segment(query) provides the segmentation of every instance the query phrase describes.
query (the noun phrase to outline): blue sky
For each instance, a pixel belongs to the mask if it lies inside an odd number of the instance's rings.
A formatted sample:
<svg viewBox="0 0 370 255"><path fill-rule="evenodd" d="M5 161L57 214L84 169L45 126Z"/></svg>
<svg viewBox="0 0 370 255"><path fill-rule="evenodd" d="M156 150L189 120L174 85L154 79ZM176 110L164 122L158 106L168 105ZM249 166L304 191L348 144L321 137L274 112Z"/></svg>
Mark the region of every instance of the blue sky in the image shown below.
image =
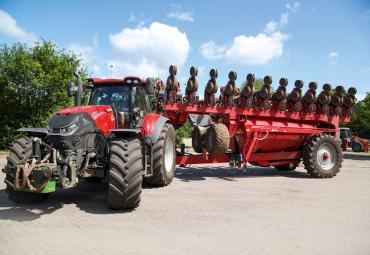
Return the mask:
<svg viewBox="0 0 370 255"><path fill-rule="evenodd" d="M73 51L82 57L92 76L110 77L112 71L114 77L123 77L127 75L147 76L158 75L165 81L167 74L167 68L171 63L179 66L178 76L183 88L188 76L190 66L194 65L199 68L200 94L203 94L203 88L207 81L210 68L216 67L219 72L219 84L226 84L228 72L234 69L238 74L237 84L242 84L248 72L254 73L258 77L272 75L275 88L280 77L287 77L291 88L296 79L304 79L306 86L311 81L316 81L321 85L326 82L334 85L357 86L360 99L370 90L370 0L356 1L266 1L262 0L251 3L247 1L64 1L39 1L0 0L0 42L9 44L19 41L31 44L33 40L41 38L55 42L59 47Z"/></svg>

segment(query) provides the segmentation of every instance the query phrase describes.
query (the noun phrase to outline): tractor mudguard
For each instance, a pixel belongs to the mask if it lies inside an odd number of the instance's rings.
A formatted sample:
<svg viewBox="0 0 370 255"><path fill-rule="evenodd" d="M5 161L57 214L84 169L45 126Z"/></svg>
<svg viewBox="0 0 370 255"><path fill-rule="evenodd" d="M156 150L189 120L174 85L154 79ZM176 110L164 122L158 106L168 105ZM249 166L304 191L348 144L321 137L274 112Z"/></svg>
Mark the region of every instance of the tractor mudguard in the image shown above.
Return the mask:
<svg viewBox="0 0 370 255"><path fill-rule="evenodd" d="M163 116L156 114L147 114L144 119L143 124L141 128L142 132L145 136L145 142L150 145L154 144L158 139L163 127L168 121L169 123L169 119Z"/></svg>
<svg viewBox="0 0 370 255"><path fill-rule="evenodd" d="M46 137L48 132L46 128L21 128L16 131L18 132L24 132L31 136L42 138Z"/></svg>
<svg viewBox="0 0 370 255"><path fill-rule="evenodd" d="M117 136L128 137L139 137L141 133L142 132L138 129L113 129L109 131L113 134L116 134Z"/></svg>

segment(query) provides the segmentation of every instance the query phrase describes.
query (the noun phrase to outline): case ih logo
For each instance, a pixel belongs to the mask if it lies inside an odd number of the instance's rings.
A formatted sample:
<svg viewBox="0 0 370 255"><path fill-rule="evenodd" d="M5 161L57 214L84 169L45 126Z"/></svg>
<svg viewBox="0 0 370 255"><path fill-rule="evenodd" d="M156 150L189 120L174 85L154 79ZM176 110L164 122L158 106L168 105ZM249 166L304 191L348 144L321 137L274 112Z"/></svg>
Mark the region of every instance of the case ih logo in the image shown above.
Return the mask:
<svg viewBox="0 0 370 255"><path fill-rule="evenodd" d="M92 117L94 120L98 118L105 113L103 112L93 112L92 115Z"/></svg>

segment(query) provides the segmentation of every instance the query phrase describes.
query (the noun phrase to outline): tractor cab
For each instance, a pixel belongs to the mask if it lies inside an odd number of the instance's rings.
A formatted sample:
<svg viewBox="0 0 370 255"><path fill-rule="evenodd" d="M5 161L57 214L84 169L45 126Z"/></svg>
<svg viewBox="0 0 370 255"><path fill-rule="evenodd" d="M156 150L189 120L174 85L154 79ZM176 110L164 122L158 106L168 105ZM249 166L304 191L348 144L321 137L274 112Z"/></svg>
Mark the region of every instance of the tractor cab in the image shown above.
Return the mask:
<svg viewBox="0 0 370 255"><path fill-rule="evenodd" d="M116 118L116 128L135 128L141 125L144 116L150 111L149 97L148 94L152 93L148 87L152 86L149 78L146 82L136 77L127 77L123 79L98 79L94 78L88 79L90 86L92 89L88 104L91 105L107 105L111 106Z"/></svg>

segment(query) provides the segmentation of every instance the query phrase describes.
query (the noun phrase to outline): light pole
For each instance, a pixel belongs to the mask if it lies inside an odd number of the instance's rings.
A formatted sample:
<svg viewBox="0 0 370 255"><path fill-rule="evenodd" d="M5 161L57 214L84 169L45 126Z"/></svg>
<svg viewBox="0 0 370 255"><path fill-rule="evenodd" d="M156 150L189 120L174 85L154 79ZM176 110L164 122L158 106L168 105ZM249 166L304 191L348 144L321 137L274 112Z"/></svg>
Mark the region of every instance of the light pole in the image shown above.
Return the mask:
<svg viewBox="0 0 370 255"><path fill-rule="evenodd" d="M113 73L114 65L112 64L110 65L109 66L111 75L111 79L113 77Z"/></svg>

